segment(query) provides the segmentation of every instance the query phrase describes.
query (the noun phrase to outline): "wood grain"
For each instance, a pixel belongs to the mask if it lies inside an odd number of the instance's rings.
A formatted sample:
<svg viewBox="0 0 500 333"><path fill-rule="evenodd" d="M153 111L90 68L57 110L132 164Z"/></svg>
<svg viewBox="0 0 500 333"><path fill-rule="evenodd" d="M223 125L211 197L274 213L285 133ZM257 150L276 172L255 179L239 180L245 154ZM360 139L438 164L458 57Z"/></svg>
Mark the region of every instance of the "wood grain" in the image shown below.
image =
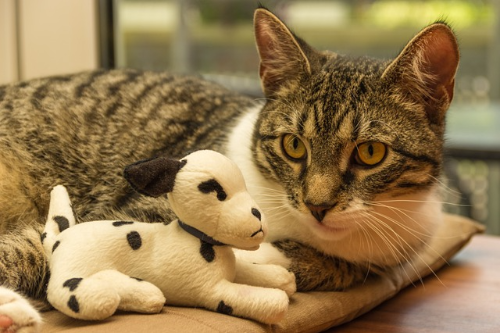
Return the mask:
<svg viewBox="0 0 500 333"><path fill-rule="evenodd" d="M427 332L432 333L451 332L455 333L492 332L500 332L500 237L480 235L474 237L469 245L451 261L449 265L437 272L437 276L429 276L420 283L409 287L400 292L396 297L384 303L368 313L351 322L324 332L382 332L386 333L395 332Z"/></svg>

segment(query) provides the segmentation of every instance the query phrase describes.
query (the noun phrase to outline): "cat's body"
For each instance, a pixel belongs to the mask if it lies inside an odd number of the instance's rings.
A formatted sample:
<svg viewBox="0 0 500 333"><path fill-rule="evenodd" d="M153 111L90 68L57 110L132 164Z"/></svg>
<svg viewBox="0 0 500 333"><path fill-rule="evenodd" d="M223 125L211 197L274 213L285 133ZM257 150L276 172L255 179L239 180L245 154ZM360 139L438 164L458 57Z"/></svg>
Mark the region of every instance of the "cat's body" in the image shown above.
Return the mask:
<svg viewBox="0 0 500 333"><path fill-rule="evenodd" d="M378 269L407 261L427 242L440 218L440 204L436 194L441 165L445 114L453 95L454 76L458 62L458 50L452 31L443 23L432 25L415 37L394 61L354 59L329 52L317 52L289 31L283 23L265 9L258 9L255 17L256 39L261 61L260 75L266 98L265 103L231 92L217 85L197 78L136 71L101 71L39 80L0 87L0 232L4 233L0 239L0 284L35 297L43 296L47 272L39 238L40 227L46 218L50 188L62 183L69 189L77 219L81 221L130 217L138 220L163 221L173 219L164 200L142 197L134 192L122 178L122 168L138 160L161 154L178 157L197 149L214 149L226 154L240 166L251 193L268 217L270 228L269 241L275 242L275 247L264 246L261 253L251 254L256 261L282 263L297 273L298 289L342 289L363 280L372 268Z"/></svg>
<svg viewBox="0 0 500 333"><path fill-rule="evenodd" d="M110 206L131 214L152 214L147 219L151 221L162 221L168 218L164 213L156 214L163 209L154 203L151 212L143 209L128 211L128 205L134 205L134 201L144 199L127 186L122 175L125 166L135 161L162 154L170 156L180 157L186 152L210 147L224 152L227 133L223 127L233 127L239 115L257 104L250 98L233 93L213 83L194 77L129 70L91 72L62 77L54 77L17 84L0 88L3 97L0 103L2 110L0 128L2 174L9 176L0 179L0 188L4 188L12 194L0 197L0 206L8 208L1 211L1 232L7 232L20 227L31 218L36 220L47 213L47 197L45 189L56 181L67 185L72 196L76 196L77 215L83 221L106 214ZM18 208L11 201L17 198ZM19 212L28 218L20 218Z"/></svg>

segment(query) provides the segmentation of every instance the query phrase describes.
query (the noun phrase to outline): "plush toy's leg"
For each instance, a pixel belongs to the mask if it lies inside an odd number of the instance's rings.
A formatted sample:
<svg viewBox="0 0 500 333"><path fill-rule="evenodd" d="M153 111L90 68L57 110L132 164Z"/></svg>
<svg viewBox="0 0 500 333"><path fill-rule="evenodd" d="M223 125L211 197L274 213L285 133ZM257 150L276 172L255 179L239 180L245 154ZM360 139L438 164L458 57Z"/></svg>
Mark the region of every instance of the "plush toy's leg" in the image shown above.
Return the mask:
<svg viewBox="0 0 500 333"><path fill-rule="evenodd" d="M114 285L121 299L118 308L119 310L145 313L159 313L165 304L166 300L161 290L153 284L134 277L130 277L117 271L104 271L96 278L105 279Z"/></svg>
<svg viewBox="0 0 500 333"><path fill-rule="evenodd" d="M55 242L55 238L59 233L72 226L75 225L75 220L70 199L65 187L60 185L54 187L50 194L50 200L49 211L44 231L42 235L44 248L47 255L50 255Z"/></svg>
<svg viewBox="0 0 500 333"><path fill-rule="evenodd" d="M63 313L73 318L89 320L100 320L105 319L114 314L118 307L120 300L118 293L107 283L103 283L91 278L84 279L75 277L61 279L52 275L47 288L47 297L52 306Z"/></svg>
<svg viewBox="0 0 500 333"><path fill-rule="evenodd" d="M165 303L165 299L160 289L148 282L139 280L113 270L104 270L84 279L76 278L61 279L52 277L48 286L48 300L55 308L69 316L80 319L89 320L102 320L107 318L114 314L118 309L127 311L131 311L145 313L157 313L161 311Z"/></svg>
<svg viewBox="0 0 500 333"><path fill-rule="evenodd" d="M218 312L241 317L253 319L268 324L273 324L281 321L284 317L288 309L289 299L287 295L284 291L279 289L265 288L246 285L233 283L223 280L216 287L213 293L207 297L208 303L206 307L210 309Z"/></svg>
<svg viewBox="0 0 500 333"><path fill-rule="evenodd" d="M241 260L236 260L236 273L235 282L237 283L270 288L277 288L286 292L288 296L293 295L296 291L295 277L293 273L290 272L281 266L276 265L256 264L251 263Z"/></svg>
<svg viewBox="0 0 500 333"><path fill-rule="evenodd" d="M233 249L234 252L237 259L252 263L266 264L270 264L279 265L288 269L291 265L291 259L287 258L284 253L270 243L265 242L260 245L259 249L252 251Z"/></svg>

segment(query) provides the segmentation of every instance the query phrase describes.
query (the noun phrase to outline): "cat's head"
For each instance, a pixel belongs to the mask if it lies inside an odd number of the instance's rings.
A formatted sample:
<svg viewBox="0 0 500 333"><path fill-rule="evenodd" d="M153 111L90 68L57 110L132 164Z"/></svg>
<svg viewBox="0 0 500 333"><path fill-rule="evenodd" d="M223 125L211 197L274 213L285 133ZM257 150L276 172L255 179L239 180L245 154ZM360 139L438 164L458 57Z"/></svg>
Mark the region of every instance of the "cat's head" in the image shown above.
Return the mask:
<svg viewBox="0 0 500 333"><path fill-rule="evenodd" d="M419 210L429 198L425 195L433 191L441 170L445 114L453 97L454 79L458 64L459 54L456 39L449 26L441 22L430 25L414 37L393 61L384 61L367 58L354 59L331 52L318 52L294 34L271 12L261 7L255 14L255 33L260 59L260 78L267 102L259 116L253 139L255 159L259 168L267 178L281 184L286 194L285 207L291 215L300 217L300 222L319 240L336 242L356 233L367 242L388 237L396 242L417 243L430 228L414 216L412 210Z"/></svg>

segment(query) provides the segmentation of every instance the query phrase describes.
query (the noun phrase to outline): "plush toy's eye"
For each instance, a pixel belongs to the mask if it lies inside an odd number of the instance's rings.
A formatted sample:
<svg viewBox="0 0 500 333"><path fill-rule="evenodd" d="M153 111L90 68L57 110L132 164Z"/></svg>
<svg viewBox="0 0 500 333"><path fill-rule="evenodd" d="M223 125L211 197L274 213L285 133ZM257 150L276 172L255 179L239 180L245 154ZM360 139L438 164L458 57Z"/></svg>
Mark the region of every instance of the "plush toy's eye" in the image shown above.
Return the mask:
<svg viewBox="0 0 500 333"><path fill-rule="evenodd" d="M287 134L282 137L282 147L284 152L290 159L295 160L304 160L307 156L307 150L305 145L301 139L296 136L292 134Z"/></svg>
<svg viewBox="0 0 500 333"><path fill-rule="evenodd" d="M198 189L203 193L208 194L214 191L217 195L217 199L220 201L224 201L227 197L227 195L223 188L220 184L216 179L210 179L210 180L203 182L198 185Z"/></svg>
<svg viewBox="0 0 500 333"><path fill-rule="evenodd" d="M360 165L365 166L374 166L380 163L384 159L387 150L385 144L378 142L366 142L357 146L356 151L354 157L355 161Z"/></svg>

